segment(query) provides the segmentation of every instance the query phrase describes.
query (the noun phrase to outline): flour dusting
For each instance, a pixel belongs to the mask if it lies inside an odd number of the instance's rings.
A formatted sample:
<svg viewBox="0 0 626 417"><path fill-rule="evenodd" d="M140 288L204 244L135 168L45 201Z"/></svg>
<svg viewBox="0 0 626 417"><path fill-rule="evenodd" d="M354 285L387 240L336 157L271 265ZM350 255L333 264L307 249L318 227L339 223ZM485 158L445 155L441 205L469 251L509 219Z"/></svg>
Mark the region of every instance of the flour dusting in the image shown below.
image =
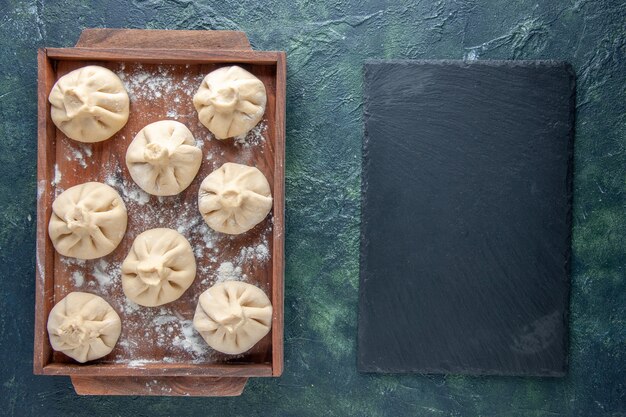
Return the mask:
<svg viewBox="0 0 626 417"><path fill-rule="evenodd" d="M137 186L132 180L123 179L121 172L117 171L115 172L109 172L105 179L106 184L116 189L121 195L125 203L135 203L139 205L144 205L150 201L150 195Z"/></svg>
<svg viewBox="0 0 626 417"><path fill-rule="evenodd" d="M157 363L160 362L156 360L144 359L134 359L136 360L131 360L127 362L127 366L133 368L141 368L146 366L144 365Z"/></svg>
<svg viewBox="0 0 626 417"><path fill-rule="evenodd" d="M144 191L138 188L133 188L129 189L127 187L124 191L125 196L129 199L141 205L147 204L150 198L150 195Z"/></svg>
<svg viewBox="0 0 626 417"><path fill-rule="evenodd" d="M73 161L78 163L83 169L87 168L89 164L93 164L93 161L89 159L93 155L93 151L90 144L86 143L80 143L73 141L68 141L65 145L67 149L66 159L69 161ZM76 171L76 168L73 170Z"/></svg>
<svg viewBox="0 0 626 417"><path fill-rule="evenodd" d="M188 352L196 356L200 356L208 353L209 347L199 334L194 330L192 320L184 320L181 322L182 336L175 336L172 342L174 346L179 347Z"/></svg>
<svg viewBox="0 0 626 417"><path fill-rule="evenodd" d="M90 144L82 144L81 147L83 151L87 157L91 157L93 155L93 151Z"/></svg>
<svg viewBox="0 0 626 417"><path fill-rule="evenodd" d="M160 315L155 317L153 321L154 324L158 326L164 325L164 324L177 321L178 319L176 316L167 314L165 315Z"/></svg>
<svg viewBox="0 0 626 417"><path fill-rule="evenodd" d="M190 100L195 93L203 78L202 74L198 75L186 74L182 79L174 77L173 67L162 65L156 67L156 72L152 70L148 71L140 64L126 70L126 66L122 64L117 74L123 82L131 100L136 101L153 100L165 97L177 103L184 99ZM167 117L178 117L172 115Z"/></svg>
<svg viewBox="0 0 626 417"><path fill-rule="evenodd" d="M46 181L44 180L39 180L37 186L37 200L39 201L45 192L46 186Z"/></svg>
<svg viewBox="0 0 626 417"><path fill-rule="evenodd" d="M267 124L265 120L263 120L250 130L246 135L242 135L234 138L234 144L245 147L256 146L266 141L265 134L267 130Z"/></svg>
<svg viewBox="0 0 626 417"><path fill-rule="evenodd" d="M217 277L214 283L218 283L226 281L241 281L243 276L242 272L242 268L240 266L235 267L232 262L224 262L217 268Z"/></svg>
<svg viewBox="0 0 626 417"><path fill-rule="evenodd" d="M82 259L75 258L63 256L60 257L62 263L63 263L67 266L72 266L85 267L87 261Z"/></svg>
<svg viewBox="0 0 626 417"><path fill-rule="evenodd" d="M83 154L79 149L75 148L73 149L72 150L72 155L77 162L78 162L81 167L86 168L87 168L87 164L85 158ZM68 159L71 160L71 159L68 154Z"/></svg>
<svg viewBox="0 0 626 417"><path fill-rule="evenodd" d="M143 307L124 296L123 310L126 314L130 315L139 311L139 310Z"/></svg>
<svg viewBox="0 0 626 417"><path fill-rule="evenodd" d="M247 247L243 247L240 252L236 260L238 264L244 264L248 262L254 261L265 262L270 259L270 252L266 240L262 241L264 242L258 244Z"/></svg>
<svg viewBox="0 0 626 417"><path fill-rule="evenodd" d="M99 286L103 289L105 289L113 284L116 279L120 277L121 271L121 264L114 262L110 262L110 263L103 259L99 259L94 265L92 271L92 275L97 281Z"/></svg>
<svg viewBox="0 0 626 417"><path fill-rule="evenodd" d="M81 272L77 271L74 271L71 276L75 286L77 287L81 287L84 283L84 276Z"/></svg>
<svg viewBox="0 0 626 417"><path fill-rule="evenodd" d="M51 183L52 186L56 186L57 185L61 182L62 178L62 174L57 163L54 166L54 177Z"/></svg>

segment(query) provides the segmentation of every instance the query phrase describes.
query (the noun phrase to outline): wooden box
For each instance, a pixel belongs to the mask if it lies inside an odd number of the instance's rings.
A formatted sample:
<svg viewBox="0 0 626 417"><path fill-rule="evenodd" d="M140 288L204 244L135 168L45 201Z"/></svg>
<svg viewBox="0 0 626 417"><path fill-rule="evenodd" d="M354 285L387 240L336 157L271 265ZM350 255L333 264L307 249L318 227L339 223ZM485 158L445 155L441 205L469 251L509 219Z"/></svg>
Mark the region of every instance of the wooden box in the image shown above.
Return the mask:
<svg viewBox="0 0 626 417"><path fill-rule="evenodd" d="M178 395L221 396L241 394L248 377L280 376L283 364L284 181L286 63L284 52L260 52L251 50L246 35L240 32L89 29L84 31L75 48L45 48L39 50L38 117L38 166L36 308L34 354L34 374L69 375L77 393L105 395ZM62 190L87 181L105 182L117 189L127 205L129 222L126 235L116 250L102 259L77 261L58 255L47 235L53 200ZM58 78L72 70L90 64L105 66L118 73L126 85L131 99L130 118L126 126L109 140L93 144L83 144L70 140L57 129L50 118L49 92ZM210 349L190 325L199 294L221 278L217 273L226 267L227 272L262 288L271 299L274 311L271 332L248 352L237 356L223 355ZM194 282L181 298L160 308L139 307L127 301L121 288L119 267L136 236L143 231L155 227L177 228L195 248L198 273ZM174 119L186 124L203 150L203 162L195 181L179 196L159 198L145 194L132 182L124 161L127 146L141 128L150 123L165 119ZM197 190L202 179L225 162L237 162L257 166L271 183L274 200L273 210L263 222L247 233L231 236L210 232L197 210ZM266 113L260 124L243 140L216 141L199 122L191 100L203 77L219 66L238 64L259 77L265 84L268 97ZM86 291L102 296L115 308L122 320L122 334L113 352L100 360L79 364L61 353L51 351L45 323L51 308L70 291Z"/></svg>

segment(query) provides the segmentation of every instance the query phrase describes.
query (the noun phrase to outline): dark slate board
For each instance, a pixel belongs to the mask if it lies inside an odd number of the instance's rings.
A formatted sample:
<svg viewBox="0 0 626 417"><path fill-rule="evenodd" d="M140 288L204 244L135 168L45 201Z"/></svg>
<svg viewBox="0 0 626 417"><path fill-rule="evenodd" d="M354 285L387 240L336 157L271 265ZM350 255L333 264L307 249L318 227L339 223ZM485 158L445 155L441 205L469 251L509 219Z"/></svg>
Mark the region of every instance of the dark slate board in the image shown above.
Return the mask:
<svg viewBox="0 0 626 417"><path fill-rule="evenodd" d="M358 351L358 368L365 372L407 372L426 373L560 376L566 374L571 220L571 186L575 101L575 77L569 64L559 62L511 61L376 61L365 64L365 137L363 149L361 249Z"/></svg>

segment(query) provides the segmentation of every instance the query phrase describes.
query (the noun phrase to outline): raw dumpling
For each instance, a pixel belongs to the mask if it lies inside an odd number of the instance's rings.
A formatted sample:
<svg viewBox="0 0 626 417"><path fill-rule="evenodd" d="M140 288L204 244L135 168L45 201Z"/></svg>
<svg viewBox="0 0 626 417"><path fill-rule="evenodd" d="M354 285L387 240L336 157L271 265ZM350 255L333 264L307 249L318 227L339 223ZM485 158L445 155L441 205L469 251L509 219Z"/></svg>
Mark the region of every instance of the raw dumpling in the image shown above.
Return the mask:
<svg viewBox="0 0 626 417"><path fill-rule="evenodd" d="M56 250L62 255L82 259L92 259L101 257L110 253L118 246L124 235L127 224L127 213L125 205L118 192L106 184L95 182L88 182L71 187L59 195L52 204L52 213L48 229L51 240Z"/></svg>
<svg viewBox="0 0 626 417"><path fill-rule="evenodd" d="M272 320L272 306L270 300L262 290L253 285L237 281L228 281L214 285L200 295L193 322L193 326L213 349L228 354L240 354L250 349L270 331Z"/></svg>
<svg viewBox="0 0 626 417"><path fill-rule="evenodd" d="M198 112L200 122L205 126L219 139L245 135L249 131L260 121L264 114L267 100L266 91L264 83L252 74L238 66L231 66L218 69L210 73L205 77L193 99L194 106Z"/></svg>
<svg viewBox="0 0 626 417"><path fill-rule="evenodd" d="M266 178L257 168L234 163L226 163L218 169L207 176L200 185L198 205L199 203L199 210L207 224L216 231L229 234L240 234L249 230L264 219L272 208L272 198L269 184Z"/></svg>
<svg viewBox="0 0 626 417"><path fill-rule="evenodd" d="M107 68L96 66L86 66L73 71L63 76L57 81L50 92L49 99L51 106L51 117L55 125L69 138L82 142L98 142L108 139L121 129L127 123L129 115L129 98L122 82L118 76Z"/></svg>
<svg viewBox="0 0 626 417"><path fill-rule="evenodd" d="M122 265L122 284L125 295L131 300L140 305L151 307L162 305L178 299L191 285L196 275L196 263L192 249L186 238L175 230L164 228L157 228L141 233L134 241L130 251Z"/></svg>
<svg viewBox="0 0 626 417"><path fill-rule="evenodd" d="M126 158L126 163L132 178L147 193L160 196L169 196L178 194L189 186L199 170L202 158L202 152L196 145L192 134L184 124L171 120L163 120L145 126L136 136L127 149Z"/></svg>
<svg viewBox="0 0 626 417"><path fill-rule="evenodd" d="M47 324L47 328L51 345L54 350L61 352L81 363L97 359L107 355L112 351L121 333L121 321L119 316L105 300L93 294L81 292L71 292L51 309Z"/></svg>

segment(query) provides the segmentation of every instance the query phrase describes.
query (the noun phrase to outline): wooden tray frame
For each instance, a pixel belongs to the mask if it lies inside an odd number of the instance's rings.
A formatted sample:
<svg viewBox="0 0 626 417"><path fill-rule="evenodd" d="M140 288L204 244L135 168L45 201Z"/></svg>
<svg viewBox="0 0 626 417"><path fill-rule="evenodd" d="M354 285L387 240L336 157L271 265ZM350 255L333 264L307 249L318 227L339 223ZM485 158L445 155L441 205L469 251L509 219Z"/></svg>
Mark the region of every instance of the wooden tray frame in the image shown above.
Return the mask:
<svg viewBox="0 0 626 417"><path fill-rule="evenodd" d="M253 51L244 32L226 31L180 31L113 29L85 29L74 48L44 48L38 50L38 184L45 184L37 204L36 292L33 369L35 374L48 375L69 375L77 393L85 395L174 395L197 396L232 396L241 394L249 377L278 377L283 371L284 277L284 179L286 57L284 52L267 52ZM271 363L255 364L148 364L141 368L132 368L122 364L100 364L84 365L51 363L52 353L46 330L47 317L54 303L54 249L47 233L47 226L51 215L52 197L51 173L55 163L55 153L48 151L57 129L50 118L49 93L55 81L55 60L89 60L175 64L208 63L226 63L235 62L276 66L276 94L274 200L272 302L274 309L272 325L272 348Z"/></svg>

